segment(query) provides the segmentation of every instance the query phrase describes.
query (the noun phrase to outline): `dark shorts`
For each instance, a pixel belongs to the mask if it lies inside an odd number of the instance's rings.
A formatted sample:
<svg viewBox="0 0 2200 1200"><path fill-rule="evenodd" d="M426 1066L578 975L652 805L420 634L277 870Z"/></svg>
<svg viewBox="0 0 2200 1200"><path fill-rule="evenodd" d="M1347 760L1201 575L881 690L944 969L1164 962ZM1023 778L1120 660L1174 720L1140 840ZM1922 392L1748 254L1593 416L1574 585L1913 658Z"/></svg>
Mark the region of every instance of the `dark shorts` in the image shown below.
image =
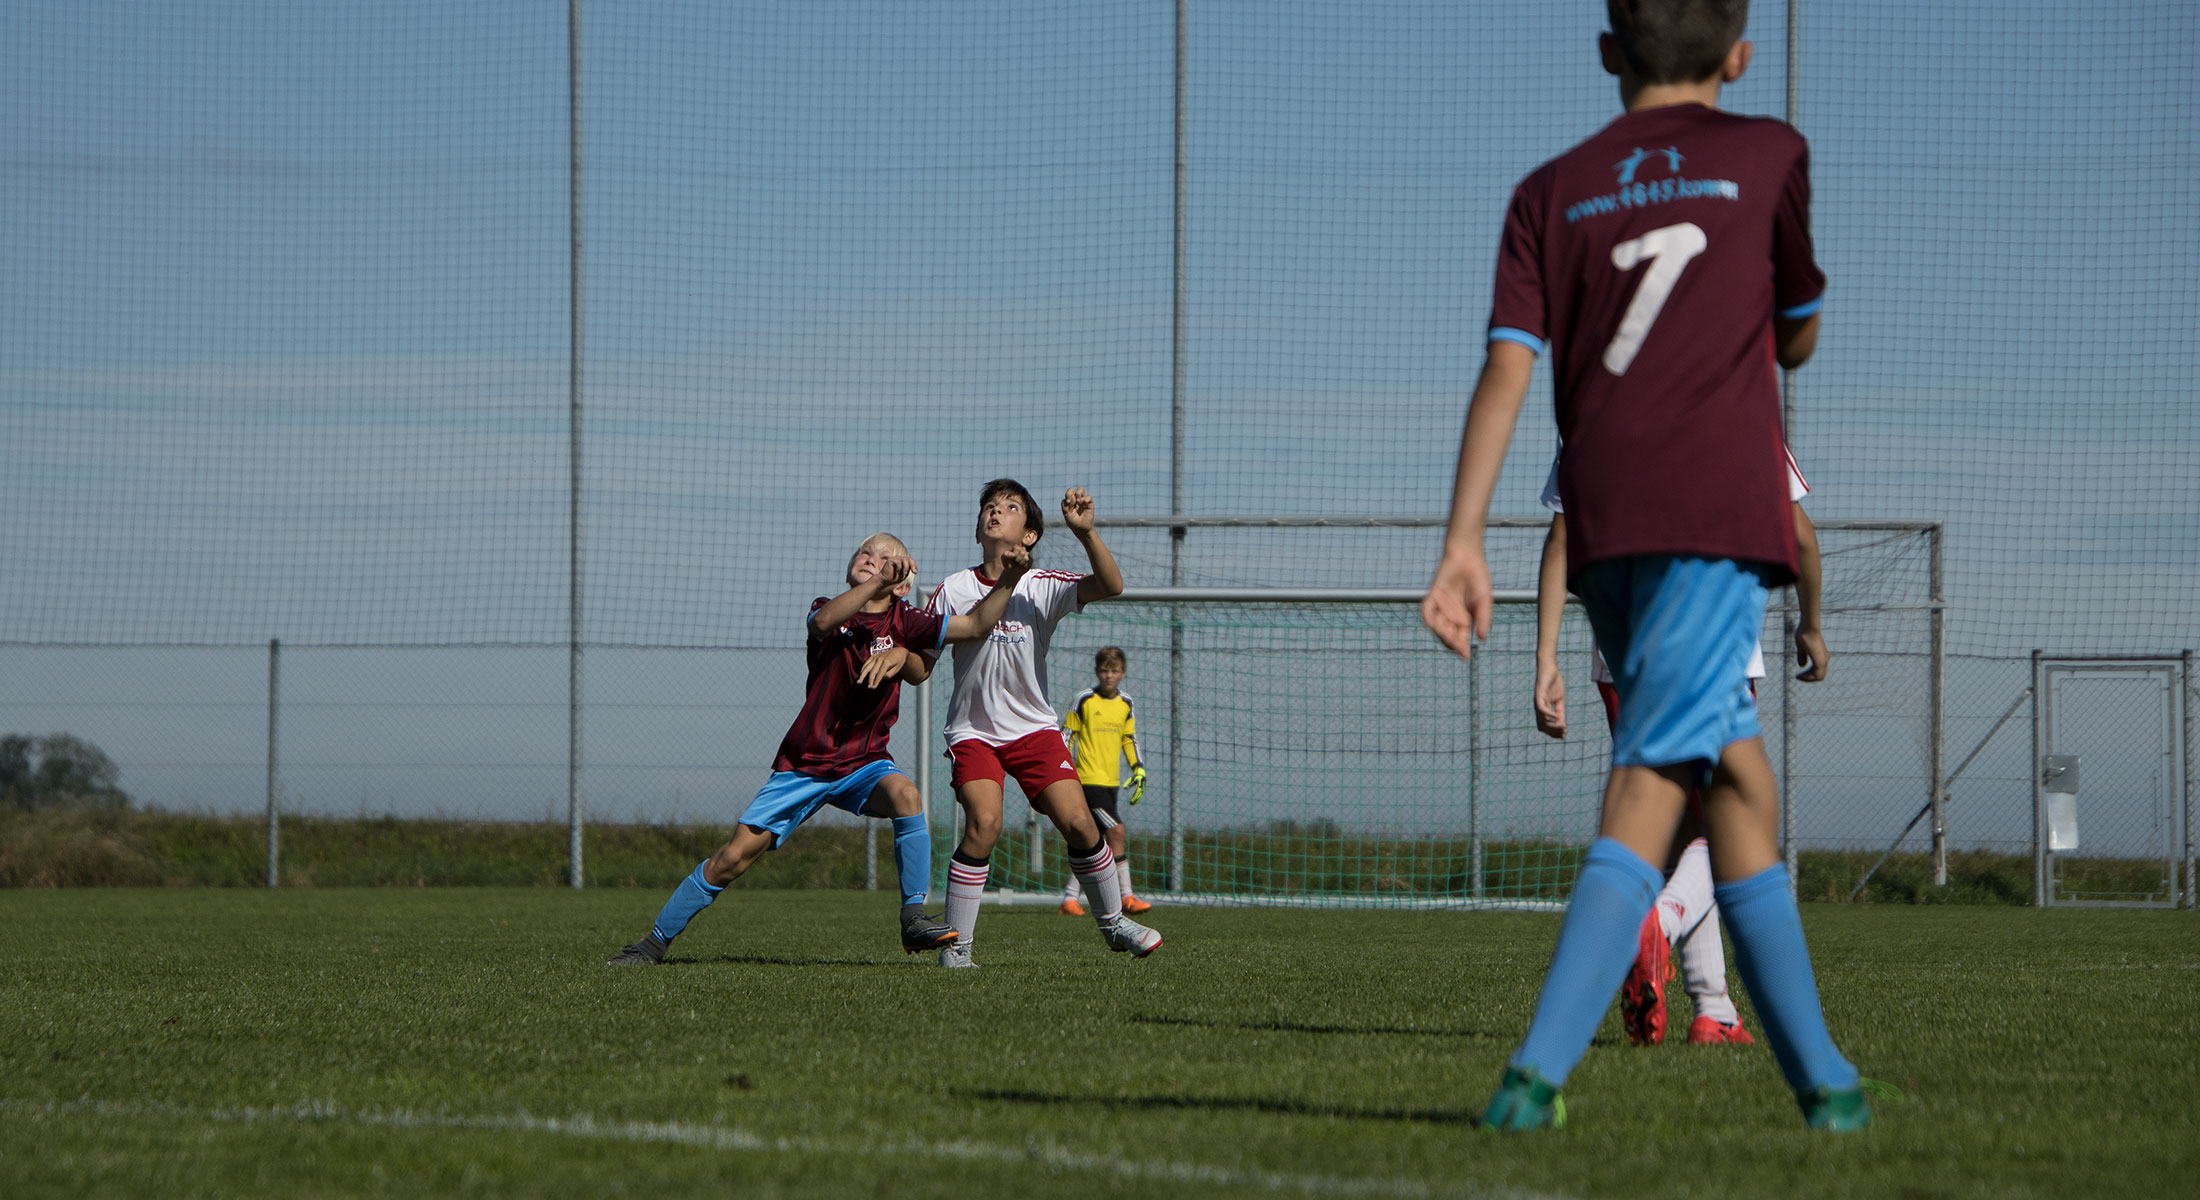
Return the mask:
<svg viewBox="0 0 2200 1200"><path fill-rule="evenodd" d="M1105 814L1110 825L1121 825L1121 820L1118 805L1119 787L1096 786L1083 784L1083 793L1089 809L1096 814Z"/></svg>
<svg viewBox="0 0 2200 1200"><path fill-rule="evenodd" d="M1050 784L1077 780L1061 735L1053 730L1043 730L998 747L973 737L951 744L947 753L952 763L951 786L958 789L975 780L989 780L999 785L1012 776L1028 799L1036 799Z"/></svg>

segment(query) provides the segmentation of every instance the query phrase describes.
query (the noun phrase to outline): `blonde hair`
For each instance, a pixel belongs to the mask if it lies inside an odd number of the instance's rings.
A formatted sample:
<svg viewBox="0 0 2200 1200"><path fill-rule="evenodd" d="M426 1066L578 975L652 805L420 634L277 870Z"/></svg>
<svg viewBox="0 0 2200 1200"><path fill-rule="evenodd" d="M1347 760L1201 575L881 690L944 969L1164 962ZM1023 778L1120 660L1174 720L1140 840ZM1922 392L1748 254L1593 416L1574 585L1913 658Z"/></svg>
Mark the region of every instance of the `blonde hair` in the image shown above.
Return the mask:
<svg viewBox="0 0 2200 1200"><path fill-rule="evenodd" d="M882 531L869 535L861 541L848 560L847 569L852 569L857 556L874 543L883 540L891 543L910 564L911 570L909 577L903 581L914 593L917 579L916 561L905 543L898 536Z"/></svg>

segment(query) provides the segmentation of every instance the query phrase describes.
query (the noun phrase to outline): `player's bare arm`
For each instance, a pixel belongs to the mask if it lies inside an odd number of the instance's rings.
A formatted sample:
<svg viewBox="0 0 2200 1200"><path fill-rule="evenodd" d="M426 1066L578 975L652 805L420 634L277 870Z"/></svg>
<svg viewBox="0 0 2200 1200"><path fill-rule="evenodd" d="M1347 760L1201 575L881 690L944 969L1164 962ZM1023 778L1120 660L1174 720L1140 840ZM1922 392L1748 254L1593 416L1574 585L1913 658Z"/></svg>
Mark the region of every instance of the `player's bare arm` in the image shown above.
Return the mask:
<svg viewBox="0 0 2200 1200"><path fill-rule="evenodd" d="M1488 635L1492 617L1493 589L1484 552L1483 536L1492 495L1524 398L1534 362L1534 351L1512 341L1493 341L1472 398L1461 441L1451 510L1442 555L1421 608L1424 624L1448 647L1463 658L1471 656L1473 639Z"/></svg>
<svg viewBox="0 0 2200 1200"><path fill-rule="evenodd" d="M1798 576L1796 584L1799 618L1795 639L1798 665L1805 668L1795 676L1799 681L1816 682L1824 680L1828 673L1829 657L1820 626L1821 606L1822 566L1819 543L1814 526L1798 502L1793 507L1798 554Z"/></svg>
<svg viewBox="0 0 2200 1200"><path fill-rule="evenodd" d="M1556 515L1546 536L1538 575L1536 665L1533 701L1537 731L1555 739L1564 739L1566 732L1565 683L1558 663L1557 650L1566 597L1566 565L1564 515Z"/></svg>
<svg viewBox="0 0 2200 1200"><path fill-rule="evenodd" d="M1800 368L1811 358L1815 350L1820 324L1820 313L1813 313L1809 316L1798 319L1774 318L1774 342L1776 359L1783 369L1792 370Z"/></svg>
<svg viewBox="0 0 2200 1200"><path fill-rule="evenodd" d="M1095 529L1096 508L1086 488L1072 487L1065 492L1061 507L1064 522L1085 548L1092 572L1078 584L1078 601L1080 606L1115 597L1125 589L1120 570L1111 553Z"/></svg>
<svg viewBox="0 0 2200 1200"><path fill-rule="evenodd" d="M908 558L898 555L883 555L874 567L860 556L855 569L860 577L866 569L872 572L866 577L862 577L846 591L826 602L810 617L810 628L814 636L824 636L852 618L867 605L888 596L913 574L914 567Z"/></svg>
<svg viewBox="0 0 2200 1200"><path fill-rule="evenodd" d="M949 616L946 627L946 640L954 642L976 641L986 637L1003 618L1017 583L1032 567L1030 552L1026 547L1011 547L1002 551L1002 570L995 585L971 612Z"/></svg>

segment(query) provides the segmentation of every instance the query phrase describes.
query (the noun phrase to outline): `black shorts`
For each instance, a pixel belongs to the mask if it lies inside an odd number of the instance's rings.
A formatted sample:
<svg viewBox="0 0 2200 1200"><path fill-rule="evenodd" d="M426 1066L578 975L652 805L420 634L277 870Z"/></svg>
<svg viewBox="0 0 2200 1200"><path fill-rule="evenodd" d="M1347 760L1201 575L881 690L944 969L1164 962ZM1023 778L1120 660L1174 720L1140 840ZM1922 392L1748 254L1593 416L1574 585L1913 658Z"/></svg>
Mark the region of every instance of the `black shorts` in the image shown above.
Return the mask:
<svg viewBox="0 0 2200 1200"><path fill-rule="evenodd" d="M1111 824L1118 825L1122 824L1118 809L1118 799L1119 787L1083 785L1083 792L1089 809L1096 814L1104 813Z"/></svg>

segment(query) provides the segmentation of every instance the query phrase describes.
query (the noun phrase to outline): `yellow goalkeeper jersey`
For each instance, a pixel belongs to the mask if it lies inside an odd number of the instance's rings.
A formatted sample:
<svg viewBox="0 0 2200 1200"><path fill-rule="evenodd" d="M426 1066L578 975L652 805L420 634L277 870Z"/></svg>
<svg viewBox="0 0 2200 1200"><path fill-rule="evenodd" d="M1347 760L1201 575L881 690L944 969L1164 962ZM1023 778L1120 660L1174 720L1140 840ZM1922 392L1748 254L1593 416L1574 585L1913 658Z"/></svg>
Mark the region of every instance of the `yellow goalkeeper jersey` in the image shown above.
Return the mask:
<svg viewBox="0 0 2200 1200"><path fill-rule="evenodd" d="M1135 742L1135 722L1131 697L1120 691L1112 700L1101 696L1090 688L1080 693L1064 717L1063 726L1069 734L1075 766L1081 785L1118 788L1122 784L1121 763L1125 757L1134 768L1140 762Z"/></svg>

